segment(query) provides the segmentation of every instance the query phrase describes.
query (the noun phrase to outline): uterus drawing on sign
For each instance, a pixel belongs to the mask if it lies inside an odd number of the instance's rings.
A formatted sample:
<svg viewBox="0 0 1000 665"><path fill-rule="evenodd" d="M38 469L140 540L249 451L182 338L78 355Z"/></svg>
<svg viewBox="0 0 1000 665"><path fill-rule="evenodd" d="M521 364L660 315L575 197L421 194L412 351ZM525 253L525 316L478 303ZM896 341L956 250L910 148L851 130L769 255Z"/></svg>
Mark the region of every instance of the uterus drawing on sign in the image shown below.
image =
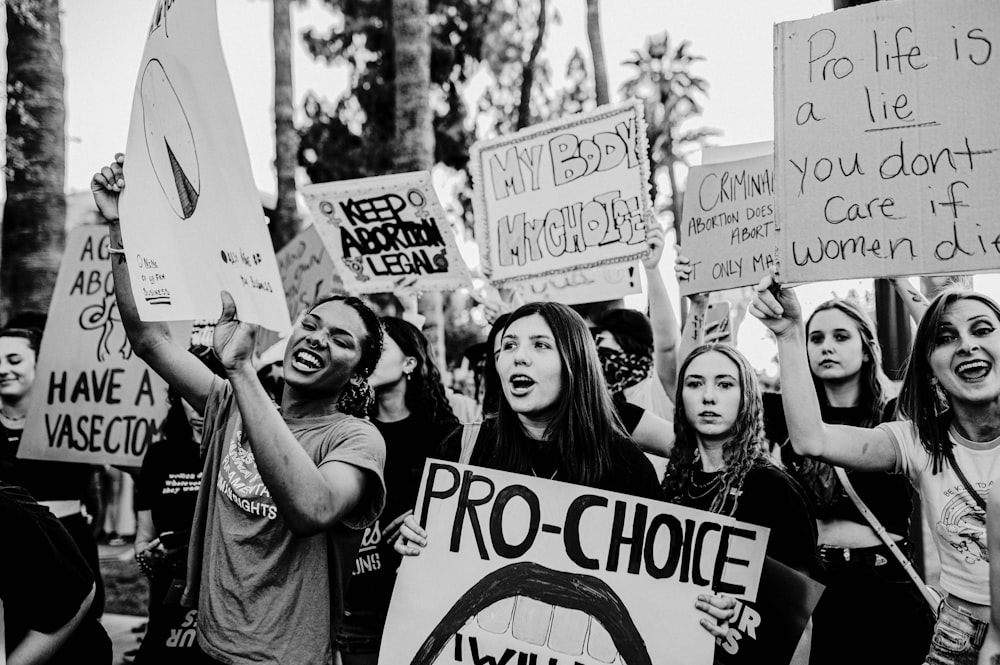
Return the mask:
<svg viewBox="0 0 1000 665"><path fill-rule="evenodd" d="M188 219L195 213L201 193L200 168L192 129L182 104L161 63L156 59L150 59L144 70L141 83L141 103L145 141L151 166L157 181L173 212L182 219Z"/></svg>
<svg viewBox="0 0 1000 665"><path fill-rule="evenodd" d="M114 354L120 355L123 360L130 360L133 352L125 330L114 294L106 294L101 303L96 303L86 306L80 313L79 322L81 329L88 331L99 330L100 334L97 345L96 357L99 362L105 362Z"/></svg>

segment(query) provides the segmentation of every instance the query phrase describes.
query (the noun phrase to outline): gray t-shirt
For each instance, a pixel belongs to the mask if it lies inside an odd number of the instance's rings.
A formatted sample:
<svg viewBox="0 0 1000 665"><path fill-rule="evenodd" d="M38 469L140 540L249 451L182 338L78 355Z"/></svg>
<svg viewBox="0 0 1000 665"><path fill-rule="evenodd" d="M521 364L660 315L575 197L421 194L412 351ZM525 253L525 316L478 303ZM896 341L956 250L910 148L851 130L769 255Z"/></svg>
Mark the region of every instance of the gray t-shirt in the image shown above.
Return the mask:
<svg viewBox="0 0 1000 665"><path fill-rule="evenodd" d="M367 481L366 494L355 511L327 533L303 538L292 534L260 477L230 383L216 378L207 401L203 440L204 472L192 529L187 588L183 603L198 607L198 643L207 654L218 661L235 665L266 663L327 664L333 661L331 633L342 619L343 592L364 528L376 520L386 500L383 473L385 450L383 438L370 422L342 414L285 420L287 426L318 467L330 462L344 462L364 470Z"/></svg>

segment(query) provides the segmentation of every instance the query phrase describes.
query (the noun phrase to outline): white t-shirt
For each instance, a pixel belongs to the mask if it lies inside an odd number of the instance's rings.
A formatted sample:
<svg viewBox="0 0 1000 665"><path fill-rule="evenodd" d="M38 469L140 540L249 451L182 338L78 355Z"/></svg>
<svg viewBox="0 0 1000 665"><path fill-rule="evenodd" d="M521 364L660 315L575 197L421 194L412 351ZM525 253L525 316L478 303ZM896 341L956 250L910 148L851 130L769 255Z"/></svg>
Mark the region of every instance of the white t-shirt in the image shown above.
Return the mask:
<svg viewBox="0 0 1000 665"><path fill-rule="evenodd" d="M674 406L664 387L655 374L628 388L624 389L623 394L626 400L664 419L673 421L674 415Z"/></svg>
<svg viewBox="0 0 1000 665"><path fill-rule="evenodd" d="M923 514L934 535L941 561L941 585L944 590L972 602L984 605L990 605L988 552L987 548L985 513L968 493L963 483L949 464L938 474L931 474L931 458L920 442L915 425L910 421L881 423L877 428L887 432L897 449L897 472L905 474L920 494ZM949 433L956 461L967 479L985 501L993 484L1000 479L1000 437L986 443L977 443L964 438L951 428Z"/></svg>

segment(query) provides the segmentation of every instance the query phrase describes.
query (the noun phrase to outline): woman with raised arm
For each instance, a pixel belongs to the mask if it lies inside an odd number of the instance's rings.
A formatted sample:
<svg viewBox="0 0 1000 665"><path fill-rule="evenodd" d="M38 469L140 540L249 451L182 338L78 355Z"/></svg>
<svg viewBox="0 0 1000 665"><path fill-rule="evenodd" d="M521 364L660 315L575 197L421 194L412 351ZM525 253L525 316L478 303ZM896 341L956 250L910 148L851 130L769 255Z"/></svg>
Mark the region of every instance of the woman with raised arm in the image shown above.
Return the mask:
<svg viewBox="0 0 1000 665"><path fill-rule="evenodd" d="M212 659L232 665L280 662L325 665L333 659L333 637L342 618L344 590L365 527L375 521L384 503L384 442L372 423L350 414L363 416L372 399L367 381L381 354L382 330L375 314L357 299L331 295L314 303L290 334L283 365L285 387L280 408L271 401L252 367L255 326L239 321L232 296L222 292L222 315L214 331L213 346L229 380L220 379L184 348L174 343L165 325L140 321L131 291L118 224L118 196L125 185L122 154L114 162L93 176L92 188L99 211L109 221L113 269L118 306L133 349L205 418L202 447L205 463L191 535L186 603L198 603L198 644Z"/></svg>
<svg viewBox="0 0 1000 665"><path fill-rule="evenodd" d="M783 399L790 441L796 453L855 470L902 472L920 492L925 519L932 526L941 563L941 585L948 594L939 611L926 664L975 663L987 629L990 603L985 528L985 494L1000 474L1000 309L992 299L973 291L946 291L934 299L919 323L899 397L899 414L906 420L880 424L872 429L824 423L810 373L801 310L793 291L781 287L769 276L759 283L751 311L775 334L778 343Z"/></svg>
<svg viewBox="0 0 1000 665"><path fill-rule="evenodd" d="M381 317L385 333L383 353L369 380L375 392L375 402L370 412L371 418L386 442L385 476L387 491L385 509L377 522L367 529L354 568L345 603L346 616L336 641L342 665L374 665L377 661L389 604L400 559L392 546L400 524L415 503L426 459L435 456L445 438L461 425L452 410L427 339L419 329L401 318Z"/></svg>

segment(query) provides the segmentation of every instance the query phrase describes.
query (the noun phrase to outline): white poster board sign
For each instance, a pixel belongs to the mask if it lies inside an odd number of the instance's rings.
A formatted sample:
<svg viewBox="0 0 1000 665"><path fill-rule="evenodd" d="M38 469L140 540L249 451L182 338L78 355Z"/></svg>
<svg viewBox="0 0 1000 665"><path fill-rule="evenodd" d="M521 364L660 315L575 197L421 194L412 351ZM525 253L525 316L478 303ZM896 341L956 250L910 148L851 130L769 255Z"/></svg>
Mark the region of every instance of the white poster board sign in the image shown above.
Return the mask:
<svg viewBox="0 0 1000 665"><path fill-rule="evenodd" d="M1000 92L1000 55L995 47L1000 39L1000 5L992 0L911 0L892 2L877 2L804 20L779 24L775 28L776 190L780 275L787 282L982 271L1000 268Z"/></svg>
<svg viewBox="0 0 1000 665"><path fill-rule="evenodd" d="M253 176L236 103L220 44L215 0L157 0L135 88L127 143L126 186L121 201L122 234L132 288L141 319L151 321L218 319L221 309L220 290L228 290L234 296L240 320L283 331L290 326L272 246Z"/></svg>
<svg viewBox="0 0 1000 665"><path fill-rule="evenodd" d="M166 383L132 352L117 306L108 251L108 229L104 226L86 225L70 230L54 290L36 369L36 383L18 454L20 458L138 467L148 446L157 438L168 408Z"/></svg>
<svg viewBox="0 0 1000 665"><path fill-rule="evenodd" d="M303 194L316 220L315 225L332 258L347 291L355 294L399 291L403 288L416 291L448 290L466 286L469 282L468 270L457 248L454 233L435 192L429 172L423 171L311 185L303 188Z"/></svg>
<svg viewBox="0 0 1000 665"><path fill-rule="evenodd" d="M697 595L715 588L748 600L756 597L768 534L765 529L711 513L545 479L428 460L416 509L428 532L427 545L418 557L403 557L384 632L393 639L383 641L379 665L419 665L486 662L505 663L552 663L704 664L712 662L714 639L698 624L702 614L693 608Z"/></svg>
<svg viewBox="0 0 1000 665"><path fill-rule="evenodd" d="M728 289L757 283L775 266L774 165L772 154L729 162L722 162L693 167L689 169L680 230L680 244L684 255L690 259L692 269L690 279L680 281L680 294L685 295Z"/></svg>
<svg viewBox="0 0 1000 665"><path fill-rule="evenodd" d="M639 275L640 271L635 264L615 263L592 268L577 269L562 273L511 282L506 285L519 293L525 302L542 301L553 301L569 305L617 299L629 295L641 293L642 289Z"/></svg>
<svg viewBox="0 0 1000 665"><path fill-rule="evenodd" d="M630 260L646 254L645 233L652 217L645 119L641 103L633 102L600 107L595 111L527 128L512 135L474 144L471 152L477 237L484 271L494 284Z"/></svg>

